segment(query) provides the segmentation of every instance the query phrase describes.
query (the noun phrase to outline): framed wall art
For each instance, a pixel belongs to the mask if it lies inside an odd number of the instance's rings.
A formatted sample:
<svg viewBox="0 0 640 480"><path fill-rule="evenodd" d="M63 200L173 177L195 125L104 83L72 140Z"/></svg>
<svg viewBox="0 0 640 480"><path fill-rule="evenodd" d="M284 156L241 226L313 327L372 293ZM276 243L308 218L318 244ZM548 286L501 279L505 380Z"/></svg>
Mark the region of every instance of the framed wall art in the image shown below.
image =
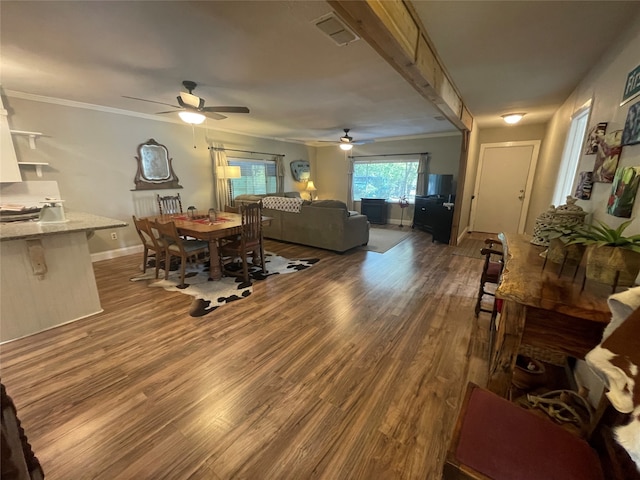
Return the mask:
<svg viewBox="0 0 640 480"><path fill-rule="evenodd" d="M585 155L589 155L596 154L598 149L598 145L605 135L608 123L606 122L600 122L591 128L587 136L584 152Z"/></svg>
<svg viewBox="0 0 640 480"><path fill-rule="evenodd" d="M607 213L618 217L631 218L633 207L640 182L640 165L633 167L624 167L617 170L615 176L613 183L610 197L607 206Z"/></svg>
<svg viewBox="0 0 640 480"><path fill-rule="evenodd" d="M632 145L640 143L640 100L630 107L626 119L622 137L622 145Z"/></svg>
<svg viewBox="0 0 640 480"><path fill-rule="evenodd" d="M619 159L622 148L621 144L622 134L622 130L617 130L605 135L598 145L593 173L593 182L612 183Z"/></svg>

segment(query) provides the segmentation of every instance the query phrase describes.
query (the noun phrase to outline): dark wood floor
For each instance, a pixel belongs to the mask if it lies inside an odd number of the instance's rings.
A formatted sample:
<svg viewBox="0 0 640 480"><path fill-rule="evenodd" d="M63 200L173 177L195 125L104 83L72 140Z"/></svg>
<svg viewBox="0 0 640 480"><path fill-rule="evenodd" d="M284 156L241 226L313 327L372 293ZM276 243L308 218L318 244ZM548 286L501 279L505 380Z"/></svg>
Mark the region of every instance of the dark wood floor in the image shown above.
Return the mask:
<svg viewBox="0 0 640 480"><path fill-rule="evenodd" d="M466 382L486 383L487 318L474 319L473 308L482 260L451 254L452 246L431 243L431 235L417 231L385 254L355 250L341 255L267 240L266 249L289 258L322 258L313 268L290 275L276 276L255 284L253 295L198 319L187 315L191 298L127 280L138 271L141 254L94 263L104 313L1 346L2 381L18 407L19 416L49 480L108 479L433 479L438 478Z"/></svg>

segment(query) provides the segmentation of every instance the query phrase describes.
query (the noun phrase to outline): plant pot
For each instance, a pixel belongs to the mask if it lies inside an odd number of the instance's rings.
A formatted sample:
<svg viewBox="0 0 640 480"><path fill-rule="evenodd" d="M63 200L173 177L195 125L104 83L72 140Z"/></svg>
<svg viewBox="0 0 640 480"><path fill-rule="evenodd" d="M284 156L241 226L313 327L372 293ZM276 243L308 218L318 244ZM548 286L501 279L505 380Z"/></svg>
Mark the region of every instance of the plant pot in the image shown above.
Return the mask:
<svg viewBox="0 0 640 480"><path fill-rule="evenodd" d="M546 256L549 261L560 264L561 263L579 264L583 256L586 249L584 245L577 244L569 245L568 246L560 239L556 238L551 240L549 246ZM566 260L564 259L566 254Z"/></svg>
<svg viewBox="0 0 640 480"><path fill-rule="evenodd" d="M633 286L640 270L640 253L624 248L605 246L598 247L594 246L590 246L587 251L586 274L586 278L592 280L609 285L614 285L626 287ZM616 275L619 271L619 275L616 284Z"/></svg>

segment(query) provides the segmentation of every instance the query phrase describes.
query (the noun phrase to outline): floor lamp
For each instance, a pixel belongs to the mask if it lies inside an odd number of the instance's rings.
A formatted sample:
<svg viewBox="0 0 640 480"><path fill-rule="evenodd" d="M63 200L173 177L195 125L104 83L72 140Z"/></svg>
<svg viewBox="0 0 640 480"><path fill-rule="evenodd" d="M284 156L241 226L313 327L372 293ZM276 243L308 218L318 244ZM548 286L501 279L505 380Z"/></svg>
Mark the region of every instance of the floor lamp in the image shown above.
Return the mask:
<svg viewBox="0 0 640 480"><path fill-rule="evenodd" d="M227 182L231 179L241 178L241 166L234 166L226 165L224 166L218 166L216 171L218 179L222 180L226 180ZM230 206L232 202L231 193L231 188L228 187L228 198L227 200Z"/></svg>

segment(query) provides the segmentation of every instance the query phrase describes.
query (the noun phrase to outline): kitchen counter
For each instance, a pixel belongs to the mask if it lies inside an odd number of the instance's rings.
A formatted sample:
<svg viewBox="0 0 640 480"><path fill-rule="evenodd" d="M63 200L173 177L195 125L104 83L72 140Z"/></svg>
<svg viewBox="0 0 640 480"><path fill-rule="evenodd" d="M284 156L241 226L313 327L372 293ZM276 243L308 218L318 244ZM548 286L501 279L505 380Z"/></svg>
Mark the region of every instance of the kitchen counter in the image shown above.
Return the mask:
<svg viewBox="0 0 640 480"><path fill-rule="evenodd" d="M85 213L69 211L65 213L66 221L54 223L40 223L36 220L0 223L0 258L2 266L0 270L0 343L41 332L57 326L94 315L102 311L87 240L95 230L125 227L127 223L117 220Z"/></svg>
<svg viewBox="0 0 640 480"><path fill-rule="evenodd" d="M74 232L91 232L96 230L123 227L127 226L126 222L82 212L65 211L65 215L66 221L59 223L41 223L36 220L28 221L4 222L0 223L0 241L24 239L41 237L49 235L64 234Z"/></svg>

